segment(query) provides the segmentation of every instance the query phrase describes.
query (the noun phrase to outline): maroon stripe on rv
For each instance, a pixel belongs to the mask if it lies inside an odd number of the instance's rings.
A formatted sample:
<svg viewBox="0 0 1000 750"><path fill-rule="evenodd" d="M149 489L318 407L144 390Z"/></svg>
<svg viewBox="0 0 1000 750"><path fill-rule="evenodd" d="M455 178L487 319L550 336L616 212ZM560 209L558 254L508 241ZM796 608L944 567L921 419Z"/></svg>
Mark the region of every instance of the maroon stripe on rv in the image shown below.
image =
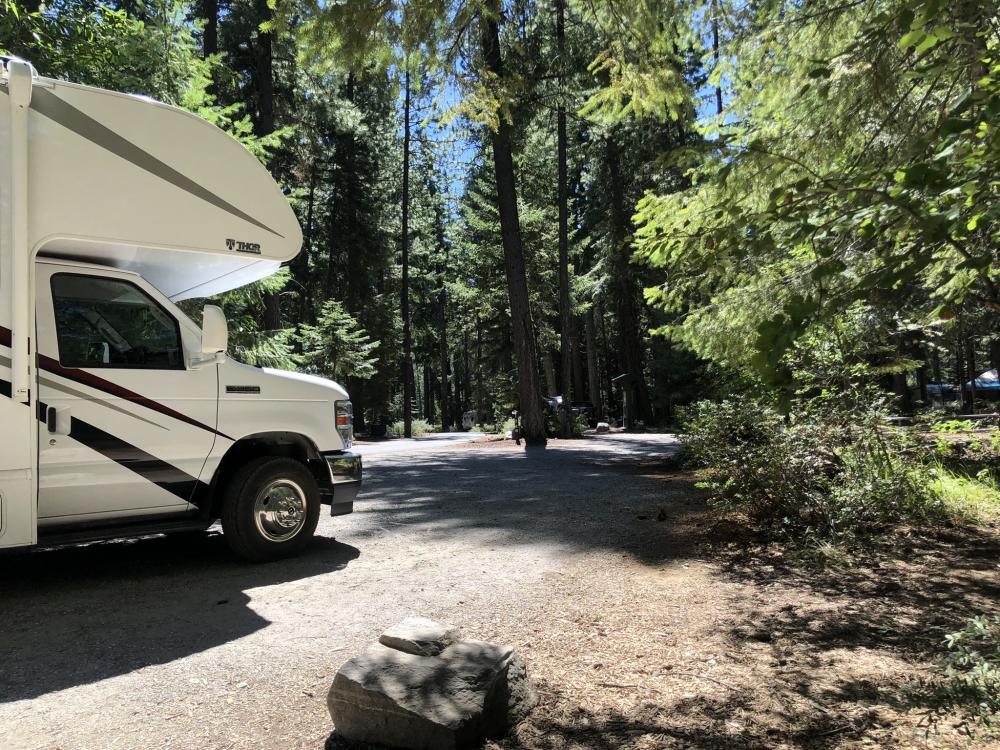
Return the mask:
<svg viewBox="0 0 1000 750"><path fill-rule="evenodd" d="M12 344L12 334L10 330L0 326L0 345L5 346L9 348Z"/></svg>
<svg viewBox="0 0 1000 750"><path fill-rule="evenodd" d="M226 438L232 440L229 436L162 404L93 374L80 369L63 367L59 362L47 356L39 354L39 363L42 369L54 374L143 406L149 409Z"/></svg>

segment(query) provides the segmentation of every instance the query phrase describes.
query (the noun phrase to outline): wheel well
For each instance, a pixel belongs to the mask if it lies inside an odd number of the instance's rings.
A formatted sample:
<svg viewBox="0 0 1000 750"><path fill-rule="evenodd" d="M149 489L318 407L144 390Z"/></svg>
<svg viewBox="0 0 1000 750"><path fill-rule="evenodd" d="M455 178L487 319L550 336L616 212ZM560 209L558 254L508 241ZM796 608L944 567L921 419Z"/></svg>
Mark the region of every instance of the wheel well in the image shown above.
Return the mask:
<svg viewBox="0 0 1000 750"><path fill-rule="evenodd" d="M330 487L329 472L323 459L315 445L307 438L300 434L288 432L273 432L256 434L242 438L232 445L226 453L215 472L212 482L212 517L217 519L220 511L223 491L236 471L248 462L257 458L274 456L290 458L300 462L308 468L316 479L322 493Z"/></svg>

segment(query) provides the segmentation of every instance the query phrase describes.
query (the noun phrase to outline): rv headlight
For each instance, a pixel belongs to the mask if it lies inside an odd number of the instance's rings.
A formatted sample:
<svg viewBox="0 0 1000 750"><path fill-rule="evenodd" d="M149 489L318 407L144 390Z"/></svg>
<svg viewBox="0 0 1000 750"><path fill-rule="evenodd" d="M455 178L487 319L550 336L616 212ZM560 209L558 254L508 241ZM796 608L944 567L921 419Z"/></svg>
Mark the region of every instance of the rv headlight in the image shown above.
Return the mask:
<svg viewBox="0 0 1000 750"><path fill-rule="evenodd" d="M342 439L345 449L350 448L353 440L353 410L351 401L347 400L339 400L334 402L335 412L335 420L336 428Z"/></svg>

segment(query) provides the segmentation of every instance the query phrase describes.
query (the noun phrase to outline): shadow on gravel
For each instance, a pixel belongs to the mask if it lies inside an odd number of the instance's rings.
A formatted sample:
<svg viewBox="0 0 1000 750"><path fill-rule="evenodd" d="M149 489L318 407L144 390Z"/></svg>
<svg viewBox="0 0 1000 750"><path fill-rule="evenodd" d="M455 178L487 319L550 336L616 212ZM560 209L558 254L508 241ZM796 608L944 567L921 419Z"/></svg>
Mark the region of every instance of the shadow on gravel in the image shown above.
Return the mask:
<svg viewBox="0 0 1000 750"><path fill-rule="evenodd" d="M900 530L871 547L848 568L822 569L797 561L793 551L776 544L765 546L743 534L726 535L727 551L719 550L720 576L751 587L755 598L733 618L726 635L734 659L772 668L766 678L771 696L786 696L781 703L815 708L832 725L824 729L811 726L804 711L781 720L795 731L801 746L822 747L829 739L866 735L870 744L882 744L878 732L890 737L893 719L878 716L885 709L903 712L916 707L907 701L904 688L913 677L897 667L884 668L883 660L902 661L919 671L941 659L944 636L961 628L967 618L994 610L1000 598L1000 537L993 531L968 527L922 531ZM767 694L755 694L750 685L738 686L754 697L748 710L761 720L778 716Z"/></svg>
<svg viewBox="0 0 1000 750"><path fill-rule="evenodd" d="M354 514L370 518L366 529L352 534L352 538L386 534L395 527L418 528L430 538L448 539L467 532L501 532L511 544L551 543L583 550L603 549L629 554L650 565L689 554L688 533L672 534L674 517L703 506L700 493L688 483L644 474L666 464L677 447L669 440L599 438L551 443L547 448L526 450L490 447L450 452L418 453L395 457L383 456L369 464L365 487ZM629 468L629 475L624 477L619 468Z"/></svg>
<svg viewBox="0 0 1000 750"><path fill-rule="evenodd" d="M776 586L790 587L821 596L823 605L787 606L779 611L751 612L750 622L733 627L732 638L791 644L817 656L831 649L885 648L917 658L940 653L944 635L959 629L967 618L993 609L1000 600L1000 578L996 564L1000 556L1000 538L995 533L973 528L912 532L889 539L893 544L874 549L848 569L822 570L790 562L779 545L749 550L726 559L724 570L728 576L757 587Z"/></svg>
<svg viewBox="0 0 1000 750"><path fill-rule="evenodd" d="M619 750L623 748L689 748L693 750L744 750L748 748L805 747L821 750L840 746L846 738L856 738L862 734L863 726L839 725L819 712L806 716L788 716L800 729L789 731L773 728L763 730L747 717L746 700L737 697L727 701L700 698L681 700L671 704L646 703L627 713L608 711L592 712L579 708L569 717L539 721L519 731L516 738L511 738L499 744L499 748L525 750L563 750L567 748L586 748L590 750Z"/></svg>
<svg viewBox="0 0 1000 750"><path fill-rule="evenodd" d="M270 622L249 609L246 590L310 577L343 569L360 554L357 548L320 536L300 557L263 565L249 564L235 559L219 533L203 533L136 539L6 555L0 558L0 641L3 645L0 672L0 703L29 699L55 691L128 673L149 665L166 663L232 641L266 627Z"/></svg>

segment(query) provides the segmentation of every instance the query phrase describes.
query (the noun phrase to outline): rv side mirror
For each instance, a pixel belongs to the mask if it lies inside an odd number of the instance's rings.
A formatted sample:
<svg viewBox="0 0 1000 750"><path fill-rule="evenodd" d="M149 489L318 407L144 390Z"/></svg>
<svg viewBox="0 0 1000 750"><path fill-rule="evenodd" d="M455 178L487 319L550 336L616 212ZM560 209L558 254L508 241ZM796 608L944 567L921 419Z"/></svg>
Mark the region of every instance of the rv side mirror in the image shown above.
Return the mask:
<svg viewBox="0 0 1000 750"><path fill-rule="evenodd" d="M228 345L228 328L225 315L220 307L213 305L205 305L203 312L202 337L202 354L214 354L226 352Z"/></svg>

